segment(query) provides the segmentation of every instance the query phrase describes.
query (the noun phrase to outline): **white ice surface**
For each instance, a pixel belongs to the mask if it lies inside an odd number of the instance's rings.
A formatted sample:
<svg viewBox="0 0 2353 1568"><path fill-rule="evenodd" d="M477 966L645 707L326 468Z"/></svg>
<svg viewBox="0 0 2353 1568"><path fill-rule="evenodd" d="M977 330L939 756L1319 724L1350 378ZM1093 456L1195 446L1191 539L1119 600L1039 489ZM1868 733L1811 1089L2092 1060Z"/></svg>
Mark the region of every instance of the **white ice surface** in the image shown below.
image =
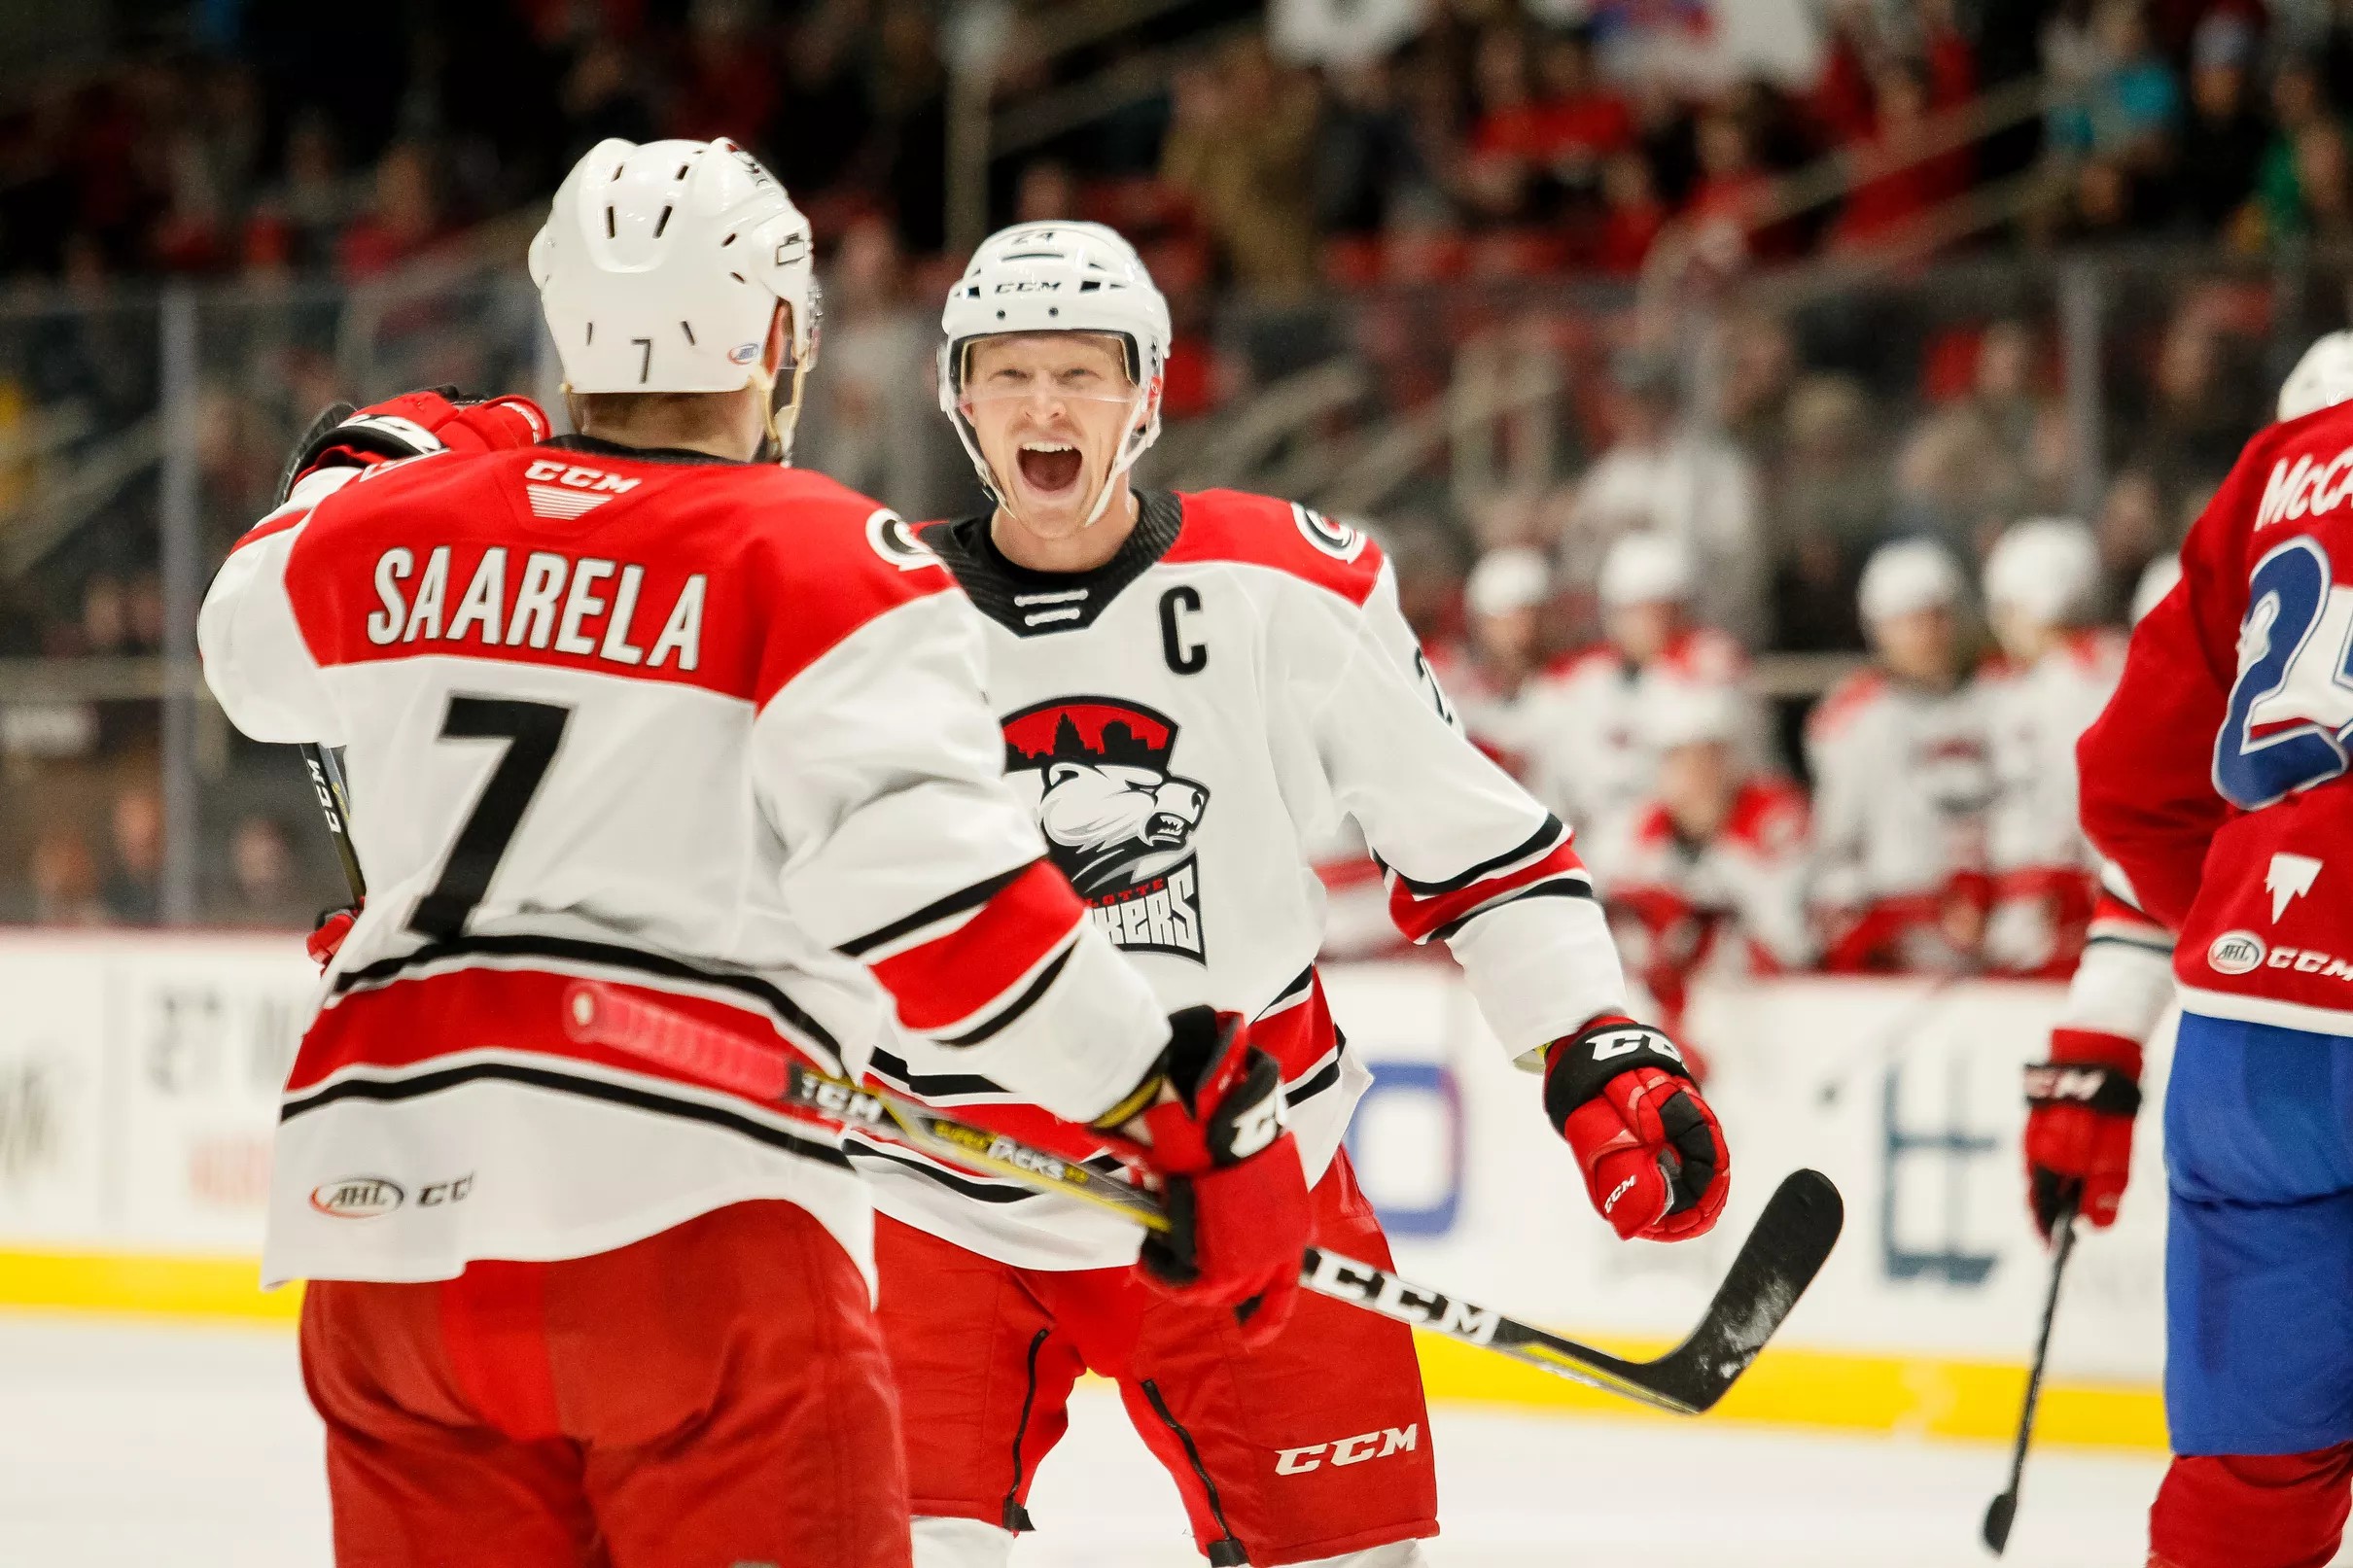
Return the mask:
<svg viewBox="0 0 2353 1568"><path fill-rule="evenodd" d="M25 1568L326 1568L330 1556L319 1434L300 1388L292 1335L264 1329L203 1330L0 1313L0 1565ZM1987 1561L1975 1536L1985 1500L2000 1486L2007 1454L1989 1447L1804 1436L1725 1425L1575 1420L1455 1409L1435 1415L1444 1535L1430 1552L1436 1568L1568 1568L1666 1560L1713 1568L1973 1568ZM1175 1568L1197 1564L1174 1492L1106 1394L1082 1390L1071 1432L1043 1467L1032 1508L1041 1527L1015 1557L1019 1568ZM2037 1568L2138 1568L2143 1514L2161 1470L2159 1458L2038 1453L2007 1562Z"/></svg>

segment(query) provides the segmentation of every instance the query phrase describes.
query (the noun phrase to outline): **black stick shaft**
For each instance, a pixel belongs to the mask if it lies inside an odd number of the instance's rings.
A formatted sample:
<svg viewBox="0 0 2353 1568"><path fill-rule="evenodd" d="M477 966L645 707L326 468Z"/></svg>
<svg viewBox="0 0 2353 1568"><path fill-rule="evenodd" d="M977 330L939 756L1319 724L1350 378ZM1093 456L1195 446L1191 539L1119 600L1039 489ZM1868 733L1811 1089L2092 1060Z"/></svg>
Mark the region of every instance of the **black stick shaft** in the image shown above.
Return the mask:
<svg viewBox="0 0 2353 1568"><path fill-rule="evenodd" d="M367 889L366 879L348 831L351 819L348 786L339 764L332 751L317 743L304 743L299 748L310 777L316 798L325 819L346 881L355 902L364 899Z"/></svg>
<svg viewBox="0 0 2353 1568"><path fill-rule="evenodd" d="M1984 1545L1998 1556L2005 1551L2016 1513L2039 1401L2061 1285L2076 1237L2076 1223L2081 1194L2067 1200L2054 1218L2054 1247L2047 1297L2022 1404L2006 1490L1990 1503L1982 1530Z"/></svg>

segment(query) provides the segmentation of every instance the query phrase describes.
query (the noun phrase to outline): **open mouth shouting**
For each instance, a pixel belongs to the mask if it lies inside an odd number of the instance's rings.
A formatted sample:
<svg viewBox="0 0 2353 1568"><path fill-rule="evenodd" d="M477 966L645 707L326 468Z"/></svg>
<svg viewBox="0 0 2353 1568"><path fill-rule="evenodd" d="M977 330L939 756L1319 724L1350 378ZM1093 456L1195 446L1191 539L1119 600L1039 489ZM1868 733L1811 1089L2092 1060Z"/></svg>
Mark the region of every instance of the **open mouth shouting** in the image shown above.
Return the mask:
<svg viewBox="0 0 2353 1568"><path fill-rule="evenodd" d="M1024 483L1042 499L1061 499L1076 490L1083 468L1082 454L1072 445L1041 438L1024 440L1018 450L1017 463Z"/></svg>

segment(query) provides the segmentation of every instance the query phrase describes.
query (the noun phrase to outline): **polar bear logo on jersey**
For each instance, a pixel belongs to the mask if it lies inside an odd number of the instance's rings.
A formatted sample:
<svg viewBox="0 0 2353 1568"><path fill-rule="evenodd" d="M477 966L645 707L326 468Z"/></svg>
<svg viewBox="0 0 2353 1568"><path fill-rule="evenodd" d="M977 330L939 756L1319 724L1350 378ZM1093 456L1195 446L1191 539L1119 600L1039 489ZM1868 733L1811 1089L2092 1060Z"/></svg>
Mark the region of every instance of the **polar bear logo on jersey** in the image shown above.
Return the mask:
<svg viewBox="0 0 2353 1568"><path fill-rule="evenodd" d="M1209 797L1202 784L1146 767L1059 759L1048 762L1037 815L1047 839L1078 862L1070 875L1082 894L1111 881L1141 881L1155 873L1154 862L1172 864L1183 855Z"/></svg>
<svg viewBox="0 0 2353 1568"><path fill-rule="evenodd" d="M1196 840L1212 797L1208 784L1173 771L1178 725L1165 715L1137 704L1108 696L1074 696L1033 705L1004 719L1007 778L1028 787L1052 859L1093 910L1097 923L1120 947L1204 959Z"/></svg>

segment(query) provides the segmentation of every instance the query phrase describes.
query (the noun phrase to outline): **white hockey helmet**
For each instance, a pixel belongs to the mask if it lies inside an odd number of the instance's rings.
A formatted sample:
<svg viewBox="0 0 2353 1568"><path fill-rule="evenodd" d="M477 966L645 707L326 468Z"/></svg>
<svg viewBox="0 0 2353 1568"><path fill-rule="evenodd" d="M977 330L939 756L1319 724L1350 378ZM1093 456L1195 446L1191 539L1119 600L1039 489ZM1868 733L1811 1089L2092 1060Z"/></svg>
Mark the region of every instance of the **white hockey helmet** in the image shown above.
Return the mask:
<svg viewBox="0 0 2353 1568"><path fill-rule="evenodd" d="M2178 554L2164 553L2151 560L2138 579L2130 602L2129 620L2135 625L2154 610L2182 578L2184 574Z"/></svg>
<svg viewBox="0 0 2353 1568"><path fill-rule="evenodd" d="M1703 743L1730 743L1739 735L1740 711L1732 691L1718 684L1672 680L1663 683L1646 698L1635 726L1640 739L1658 753Z"/></svg>
<svg viewBox="0 0 2353 1568"><path fill-rule="evenodd" d="M565 374L566 391L577 393L710 393L771 388L775 379L762 363L775 305L791 305L792 412L797 414L799 382L815 357L819 308L809 224L772 174L733 141L665 140L641 144L612 137L595 146L566 176L529 251L529 265ZM790 421L777 435L789 450Z"/></svg>
<svg viewBox="0 0 2353 1568"><path fill-rule="evenodd" d="M1933 540L1902 539L1883 544L1871 555L1859 581L1858 606L1862 620L1868 625L1931 609L1956 607L1963 594L1963 578L1950 552Z"/></svg>
<svg viewBox="0 0 2353 1568"><path fill-rule="evenodd" d="M2339 331L2323 335L2309 346L2279 389L2275 417L2284 422L2353 399L2353 331Z"/></svg>
<svg viewBox="0 0 2353 1568"><path fill-rule="evenodd" d="M1482 554L1463 585L1465 605L1472 614L1483 617L1503 615L1540 606L1551 596L1550 567L1541 551L1525 546L1505 546Z"/></svg>
<svg viewBox="0 0 2353 1568"><path fill-rule="evenodd" d="M939 405L951 420L989 495L1004 499L962 406L968 349L977 339L1000 334L1061 331L1101 333L1122 341L1133 391L1130 430L1089 510L1087 524L1099 519L1120 475L1127 471L1159 436L1162 382L1173 332L1168 305L1134 248L1111 228L1094 223L1054 221L1015 225L983 241L949 293L942 318L938 365Z"/></svg>
<svg viewBox="0 0 2353 1568"><path fill-rule="evenodd" d="M1982 582L1987 610L1996 615L2015 614L2041 626L2074 625L2092 611L2099 584L2100 557L2091 532L2083 522L2071 518L2042 517L2021 520L2005 531L1988 555Z"/></svg>
<svg viewBox="0 0 2353 1568"><path fill-rule="evenodd" d="M1677 541L1652 532L1633 532L1621 536L1608 549L1598 577L1598 592L1604 609L1615 610L1655 603L1680 603L1692 593L1694 574L1688 551Z"/></svg>

